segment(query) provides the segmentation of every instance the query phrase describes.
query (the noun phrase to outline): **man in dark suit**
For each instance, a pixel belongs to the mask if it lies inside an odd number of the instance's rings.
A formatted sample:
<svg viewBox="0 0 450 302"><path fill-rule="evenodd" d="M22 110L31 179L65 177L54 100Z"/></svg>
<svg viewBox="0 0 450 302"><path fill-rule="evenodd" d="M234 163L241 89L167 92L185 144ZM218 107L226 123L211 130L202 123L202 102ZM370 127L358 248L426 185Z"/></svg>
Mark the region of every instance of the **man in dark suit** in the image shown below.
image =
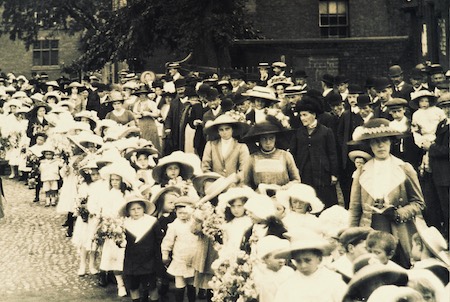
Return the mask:
<svg viewBox="0 0 450 302"><path fill-rule="evenodd" d="M400 98L405 99L408 101L412 100L411 99L410 94L413 90L412 85L409 84L404 81L404 78L403 71L399 65L394 65L389 68L388 74L391 81L393 85L393 90L392 97L395 98Z"/></svg>
<svg viewBox="0 0 450 302"><path fill-rule="evenodd" d="M375 79L375 90L377 91L378 101L377 103L373 104L375 118L384 118L389 120L393 120L389 113L385 104L392 99L393 90L392 85L389 80L385 77Z"/></svg>
<svg viewBox="0 0 450 302"><path fill-rule="evenodd" d="M330 100L330 99L334 99L333 94L336 94L333 89L334 87L334 78L332 75L328 74L324 74L322 77L321 81L322 91L322 95L324 99L325 103L324 106L324 110L328 112L331 111Z"/></svg>
<svg viewBox="0 0 450 302"><path fill-rule="evenodd" d="M450 132L450 93L446 93L439 98L438 101L437 106L443 109L447 115L447 119L443 121L438 125L436 133L436 139L434 143L426 142L424 146L424 149L429 151L430 165L432 172L432 179L439 202L437 209L442 216L440 220L441 224L440 230L448 241L449 239L449 202L450 198L449 194L450 186L450 160L449 156L450 152L449 142Z"/></svg>

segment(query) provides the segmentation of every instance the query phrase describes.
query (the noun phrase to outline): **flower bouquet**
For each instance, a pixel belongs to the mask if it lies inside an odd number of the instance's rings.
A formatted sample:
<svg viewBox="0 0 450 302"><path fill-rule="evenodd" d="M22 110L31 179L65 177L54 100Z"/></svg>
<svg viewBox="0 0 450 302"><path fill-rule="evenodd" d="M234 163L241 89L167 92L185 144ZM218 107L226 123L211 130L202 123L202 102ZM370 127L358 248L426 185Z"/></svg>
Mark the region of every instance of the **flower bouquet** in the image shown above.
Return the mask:
<svg viewBox="0 0 450 302"><path fill-rule="evenodd" d="M106 239L110 239L114 241L118 246L123 246L126 241L125 233L125 229L123 225L123 220L115 218L107 217L101 217L93 241L99 246L103 245Z"/></svg>
<svg viewBox="0 0 450 302"><path fill-rule="evenodd" d="M219 265L215 270L215 275L209 283L213 291L212 302L256 302L258 298L253 276L254 261L243 251L237 255L236 261L225 260L219 264Z"/></svg>
<svg viewBox="0 0 450 302"><path fill-rule="evenodd" d="M225 224L225 219L222 213L216 213L215 209L210 202L207 202L202 205L200 209L202 210L204 215L204 219L202 223L202 233L211 239L215 242L214 246L216 250L220 249L221 245L223 242L223 230L222 228Z"/></svg>
<svg viewBox="0 0 450 302"><path fill-rule="evenodd" d="M77 216L81 217L83 222L88 222L89 216L89 212L87 208L87 197L84 197L79 199L79 204L76 209L76 212Z"/></svg>

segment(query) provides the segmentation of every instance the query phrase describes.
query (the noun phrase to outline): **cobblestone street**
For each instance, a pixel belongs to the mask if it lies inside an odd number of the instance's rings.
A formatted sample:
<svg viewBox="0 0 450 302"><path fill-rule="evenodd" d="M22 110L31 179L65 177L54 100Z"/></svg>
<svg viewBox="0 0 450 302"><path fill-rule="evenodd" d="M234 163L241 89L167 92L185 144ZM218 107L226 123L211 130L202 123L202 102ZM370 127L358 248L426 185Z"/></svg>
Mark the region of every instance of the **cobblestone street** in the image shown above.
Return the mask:
<svg viewBox="0 0 450 302"><path fill-rule="evenodd" d="M44 208L42 194L40 204L33 203L33 190L30 190L21 182L3 177L3 183L7 201L5 205L5 218L0 221L0 301L129 301L131 298L119 298L116 294L116 287L110 284L108 288L101 288L96 285L96 276L87 275L82 277L77 277L78 260L76 251L69 239L65 237L65 229L61 226L66 217L57 214L54 207Z"/></svg>

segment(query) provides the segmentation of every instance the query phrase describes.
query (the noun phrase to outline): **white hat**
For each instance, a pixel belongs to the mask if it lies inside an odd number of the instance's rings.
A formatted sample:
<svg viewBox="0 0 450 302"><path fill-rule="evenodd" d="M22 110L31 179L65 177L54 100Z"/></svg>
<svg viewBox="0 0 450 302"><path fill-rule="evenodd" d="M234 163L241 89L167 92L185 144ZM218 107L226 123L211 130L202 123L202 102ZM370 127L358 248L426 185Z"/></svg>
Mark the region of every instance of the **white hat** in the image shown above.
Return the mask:
<svg viewBox="0 0 450 302"><path fill-rule="evenodd" d="M304 184L293 184L289 189L284 192L281 190L277 190L277 200L283 205L288 204L290 210L290 199L295 198L300 200L306 203L309 203L311 207L311 213L313 214L318 213L324 209L324 205L316 195L315 189L308 185ZM287 202L286 200L287 197Z"/></svg>
<svg viewBox="0 0 450 302"><path fill-rule="evenodd" d="M78 130L85 132L91 132L89 124L83 122L73 121L67 126L71 127L69 129L69 131L73 131Z"/></svg>
<svg viewBox="0 0 450 302"><path fill-rule="evenodd" d="M326 209L322 212L319 217L319 222L325 234L333 238L337 238L339 233L343 230L349 227L349 212L343 207L338 205L334 205Z"/></svg>
<svg viewBox="0 0 450 302"><path fill-rule="evenodd" d="M156 182L161 183L163 179L163 173L165 173L165 167L170 164L179 164L181 169L180 168L180 173L183 179L189 179L193 176L194 168L189 160L190 157L186 156L186 154L182 151L175 151L169 155L161 158L155 168L153 169L152 174L153 178Z"/></svg>
<svg viewBox="0 0 450 302"><path fill-rule="evenodd" d="M10 108L11 106L15 106L18 110L22 105L22 101L19 99L13 99L15 98L11 99L4 104L3 108L5 112L10 112Z"/></svg>
<svg viewBox="0 0 450 302"><path fill-rule="evenodd" d="M255 98L264 99L273 102L279 102L279 101L276 97L272 89L267 87L260 86L256 86L252 89L247 90L245 93L242 93L243 96L246 96Z"/></svg>
<svg viewBox="0 0 450 302"><path fill-rule="evenodd" d="M130 186L134 188L134 187L138 188L139 181L136 176L136 172L131 166L127 160L123 158L116 159L116 161L109 165L100 169L100 174L103 179L108 180L112 174L119 175L122 179L123 182Z"/></svg>
<svg viewBox="0 0 450 302"><path fill-rule="evenodd" d="M272 67L286 68L288 66L283 62L281 62L277 61L279 62L274 62L272 63Z"/></svg>
<svg viewBox="0 0 450 302"><path fill-rule="evenodd" d="M435 256L442 261L448 266L450 267L450 260L447 254L448 252L448 245L445 239L439 231L434 227L428 227L417 225L417 231L422 241L425 245L432 253Z"/></svg>
<svg viewBox="0 0 450 302"><path fill-rule="evenodd" d="M19 91L15 92L12 96L12 98L18 98L18 99L22 98L26 98L28 97L26 93L23 91Z"/></svg>
<svg viewBox="0 0 450 302"><path fill-rule="evenodd" d="M229 188L226 192L219 195L218 198L218 203L217 207L218 211L222 212L225 211L225 208L230 206L229 202L236 199L241 198L246 198L248 199L255 194L256 194L250 187L246 186L242 187L235 187Z"/></svg>
<svg viewBox="0 0 450 302"><path fill-rule="evenodd" d="M244 208L248 211L252 212L253 214L259 218L264 220L276 214L276 208L271 198L266 195L258 194L256 193L248 199L244 206Z"/></svg>
<svg viewBox="0 0 450 302"><path fill-rule="evenodd" d="M134 193L126 197L126 201L119 210L118 212L119 216L123 217L127 217L129 214L127 210L127 208L130 203L139 202L144 204L145 206L145 213L151 215L155 210L155 204L150 202L144 197L136 193Z"/></svg>
<svg viewBox="0 0 450 302"><path fill-rule="evenodd" d="M56 91L50 91L52 92L48 92L44 95L43 100L46 101L49 97L53 97L56 98L57 102L57 103L61 101L61 97L60 93L59 93Z"/></svg>
<svg viewBox="0 0 450 302"><path fill-rule="evenodd" d="M387 285L383 285L374 290L369 297L367 301L370 302L394 302L401 301L416 302L420 302L424 301L422 296L419 292L414 289L405 286Z"/></svg>
<svg viewBox="0 0 450 302"><path fill-rule="evenodd" d="M54 87L59 88L59 84L55 81L47 81L45 84L45 85Z"/></svg>
<svg viewBox="0 0 450 302"><path fill-rule="evenodd" d="M321 251L324 255L328 255L331 251L331 244L316 232L306 228L298 228L294 231L291 231L284 234L283 235L290 240L290 246L287 248L279 251L274 255L277 257L291 257L292 253L297 251L306 250L317 250Z"/></svg>
<svg viewBox="0 0 450 302"><path fill-rule="evenodd" d="M280 239L280 238L272 235L268 235L260 239L257 243L257 245L256 249L258 258L263 259L263 258L271 253L285 249L289 248L290 244L289 240L284 239Z"/></svg>

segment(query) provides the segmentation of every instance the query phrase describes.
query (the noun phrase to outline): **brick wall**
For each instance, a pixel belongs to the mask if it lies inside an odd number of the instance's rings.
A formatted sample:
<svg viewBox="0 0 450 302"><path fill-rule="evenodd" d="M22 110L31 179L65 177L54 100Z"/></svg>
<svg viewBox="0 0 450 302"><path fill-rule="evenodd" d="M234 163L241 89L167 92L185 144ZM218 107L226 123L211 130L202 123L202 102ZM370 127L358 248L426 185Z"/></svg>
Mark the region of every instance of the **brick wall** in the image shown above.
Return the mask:
<svg viewBox="0 0 450 302"><path fill-rule="evenodd" d="M233 66L239 68L250 69L260 62L272 62L279 59L281 55L285 56L288 68L293 70L304 69L309 76L309 84L316 88L320 88L320 78L326 72L334 75L341 74L347 75L352 83L363 85L367 76L386 76L389 65L400 64L406 72L413 68L416 64L412 51L411 42L408 37L386 37L384 38L360 38L327 40L321 39L278 41L237 41L232 50L232 58Z"/></svg>
<svg viewBox="0 0 450 302"><path fill-rule="evenodd" d="M34 67L32 57L33 59L32 47L27 52L22 41L11 41L7 35L0 36L0 43L1 47L0 54L0 67L5 73L12 72L17 75L24 75L28 78L31 77L31 71L42 72L46 72L51 80L57 79L61 74L61 70L64 65L68 65L79 55L78 48L78 35L70 36L62 32L58 33L54 33L50 39L55 39L59 40L59 66ZM39 38L43 38L47 37L47 33L43 32L39 36Z"/></svg>

